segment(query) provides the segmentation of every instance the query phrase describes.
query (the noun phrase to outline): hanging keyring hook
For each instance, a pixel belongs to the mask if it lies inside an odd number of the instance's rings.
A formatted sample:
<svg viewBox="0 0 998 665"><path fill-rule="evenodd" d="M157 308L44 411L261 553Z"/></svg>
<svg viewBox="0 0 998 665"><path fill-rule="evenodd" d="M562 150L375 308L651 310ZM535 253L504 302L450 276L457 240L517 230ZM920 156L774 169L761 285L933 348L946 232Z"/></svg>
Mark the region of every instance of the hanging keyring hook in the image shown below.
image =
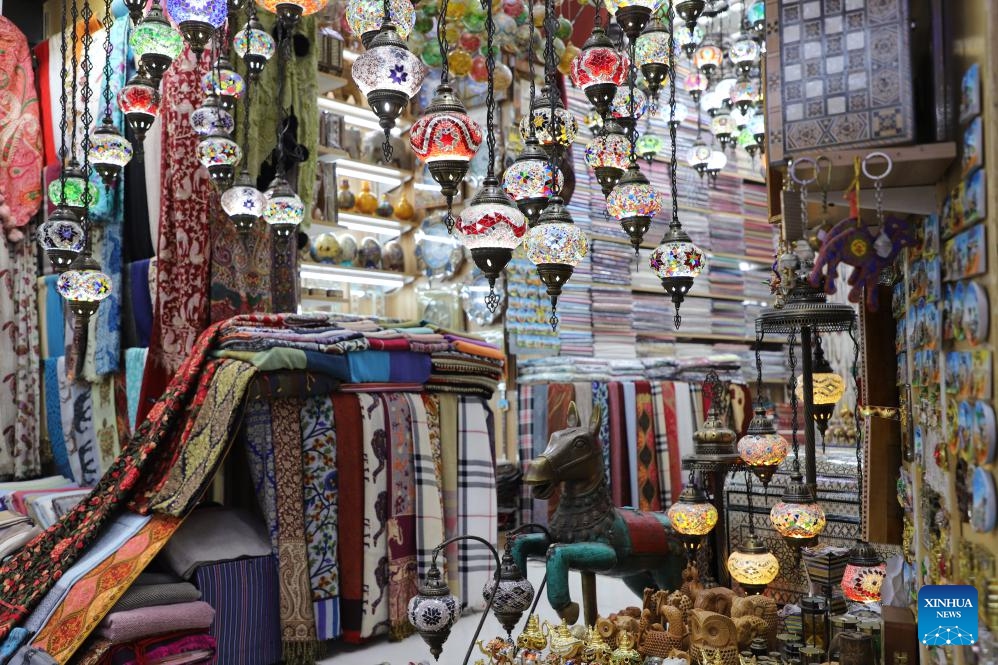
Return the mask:
<svg viewBox="0 0 998 665"><path fill-rule="evenodd" d="M816 159L808 157L800 157L793 161L789 169L789 175L794 182L801 187L805 187L816 182L819 170ZM809 164L812 175L810 178L802 178L798 176L798 170L802 164Z"/></svg>
<svg viewBox="0 0 998 665"><path fill-rule="evenodd" d="M861 165L863 174L872 181L876 183L886 178L891 172L894 164L888 154L880 151L867 154L862 160ZM869 167L870 163L878 159L883 159L886 165L882 173L878 175L871 174Z"/></svg>

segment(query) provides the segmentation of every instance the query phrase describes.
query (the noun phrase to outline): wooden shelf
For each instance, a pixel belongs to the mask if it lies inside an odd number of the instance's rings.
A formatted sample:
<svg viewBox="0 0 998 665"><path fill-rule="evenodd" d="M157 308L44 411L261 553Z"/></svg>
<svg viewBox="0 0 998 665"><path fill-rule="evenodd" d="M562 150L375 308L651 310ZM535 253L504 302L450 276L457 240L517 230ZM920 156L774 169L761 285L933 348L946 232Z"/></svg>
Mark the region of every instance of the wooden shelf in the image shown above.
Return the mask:
<svg viewBox="0 0 998 665"><path fill-rule="evenodd" d="M957 146L955 142L944 142L908 146L888 147L875 147L853 150L821 152L809 156L813 158L820 156L827 157L831 162L832 174L827 188L831 197L845 190L853 180L854 161L857 157L861 159L873 152L882 152L888 155L893 163L891 173L881 182L884 188L936 186L957 156ZM881 159L869 165L869 170L874 174L881 173L885 165ZM801 167L797 172L799 177L807 178L810 174L808 169ZM870 180L862 175L862 188L873 187ZM821 190L817 182L808 186L811 192Z"/></svg>
<svg viewBox="0 0 998 665"><path fill-rule="evenodd" d="M321 71L317 72L317 86L319 94L322 95L346 86L349 80L341 76Z"/></svg>
<svg viewBox="0 0 998 665"><path fill-rule="evenodd" d="M416 226L415 222L399 220L392 217L382 217L366 215L347 211L338 213L342 216L349 215L349 220L340 219L338 224L331 220L311 221L308 230L313 237L320 233L342 231L379 235L387 237L398 237L412 231ZM372 228L352 228L348 223L370 224ZM392 228L393 223L398 228ZM384 228L376 230L379 226Z"/></svg>

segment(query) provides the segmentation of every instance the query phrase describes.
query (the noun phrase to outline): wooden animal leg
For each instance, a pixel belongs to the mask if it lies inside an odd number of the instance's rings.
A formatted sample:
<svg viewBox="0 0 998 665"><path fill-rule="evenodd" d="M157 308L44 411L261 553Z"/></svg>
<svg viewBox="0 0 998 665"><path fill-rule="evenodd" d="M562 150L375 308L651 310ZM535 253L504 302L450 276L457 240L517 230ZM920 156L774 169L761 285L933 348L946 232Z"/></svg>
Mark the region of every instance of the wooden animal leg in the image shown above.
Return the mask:
<svg viewBox="0 0 998 665"><path fill-rule="evenodd" d="M548 579L547 588L548 600L554 610L572 625L579 619L579 605L571 600L568 583L568 574L570 569L586 571L597 571L611 569L617 562L617 556L614 548L604 543L589 542L585 543L555 544L548 549L547 566Z"/></svg>

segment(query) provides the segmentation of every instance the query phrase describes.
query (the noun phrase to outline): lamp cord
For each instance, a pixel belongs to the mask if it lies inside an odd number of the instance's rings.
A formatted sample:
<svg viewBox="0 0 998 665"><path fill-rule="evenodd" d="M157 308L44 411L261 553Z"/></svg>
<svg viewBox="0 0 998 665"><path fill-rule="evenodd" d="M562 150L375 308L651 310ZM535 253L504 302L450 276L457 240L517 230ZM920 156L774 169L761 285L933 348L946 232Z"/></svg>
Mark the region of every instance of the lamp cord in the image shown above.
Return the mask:
<svg viewBox="0 0 998 665"><path fill-rule="evenodd" d="M62 29L60 45L61 60L60 73L60 96L59 101L61 114L60 133L60 159L61 163L60 174L60 205L65 205L66 197L66 159L69 152L67 145L67 120L66 116L67 106L66 80L67 74L67 49L68 27L68 0L62 0Z"/></svg>
<svg viewBox="0 0 998 665"><path fill-rule="evenodd" d="M487 51L486 57L487 75L486 108L486 133L488 156L487 174L486 179L491 180L495 178L495 159L496 145L495 132L493 128L495 107L494 81L495 63L494 45L495 26L491 0L482 0L482 4L486 14Z"/></svg>

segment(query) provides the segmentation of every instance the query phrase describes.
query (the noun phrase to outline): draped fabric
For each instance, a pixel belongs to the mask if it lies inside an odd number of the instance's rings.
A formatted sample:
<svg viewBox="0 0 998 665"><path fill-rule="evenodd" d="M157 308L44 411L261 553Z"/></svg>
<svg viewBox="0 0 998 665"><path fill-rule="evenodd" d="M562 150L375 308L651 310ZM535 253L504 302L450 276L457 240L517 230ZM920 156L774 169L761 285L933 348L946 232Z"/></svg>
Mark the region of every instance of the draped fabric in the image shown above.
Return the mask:
<svg viewBox="0 0 998 665"><path fill-rule="evenodd" d="M56 472L64 477L73 478L73 471L68 456L63 431L59 385L59 358L49 358L44 361L44 396L46 420L46 428L52 452Z"/></svg>
<svg viewBox="0 0 998 665"><path fill-rule="evenodd" d="M646 511L660 511L663 507L660 496L660 480L657 461L655 423L650 382L643 381L634 383L636 391L635 401L636 413L636 435L637 485L638 491L636 496L639 509Z"/></svg>
<svg viewBox="0 0 998 665"><path fill-rule="evenodd" d="M623 400L625 432L625 448L627 455L627 472L629 501L627 505L636 506L639 502L639 486L638 472L639 464L637 456L636 393L636 385L632 382L622 383L624 402Z"/></svg>
<svg viewBox="0 0 998 665"><path fill-rule="evenodd" d="M120 452L113 377L106 377L99 382L90 385L92 409L93 434L96 441L96 456L101 470L109 468Z"/></svg>
<svg viewBox="0 0 998 665"><path fill-rule="evenodd" d="M443 491L445 538L450 539L462 533L459 522L459 461L460 451L458 447L458 396L451 394L438 394L438 408L437 419L440 424L443 465ZM451 543L444 551L446 562L446 579L452 594L461 601L461 606L465 607L464 595L465 591L462 585L463 577L460 573L460 551L458 543Z"/></svg>
<svg viewBox="0 0 998 665"><path fill-rule="evenodd" d="M495 484L494 431L489 421L491 413L484 398L463 395L458 397L458 517L458 533L477 536L488 542L497 542L497 512ZM492 552L480 543L472 541L461 541L459 545L458 565L460 574L462 605L477 610L484 610L485 602L480 591L494 574L495 564Z"/></svg>
<svg viewBox="0 0 998 665"><path fill-rule="evenodd" d="M531 459L540 455L546 447L549 439L548 424L548 394L549 386L541 384L533 386L533 412L531 417L533 422L532 450ZM533 509L532 521L544 525L548 524L548 500L532 499Z"/></svg>
<svg viewBox="0 0 998 665"><path fill-rule="evenodd" d="M163 101L161 105L163 157L160 187L162 194L159 216L159 245L157 255L156 293L153 326L137 420L143 420L151 402L161 394L170 377L183 362L201 331L207 327L209 316L210 221L215 193L207 173L197 161L196 149L199 138L190 125L189 114L202 102L201 81L212 59L208 54L196 61L189 48L185 48L164 76L161 84Z"/></svg>
<svg viewBox="0 0 998 665"><path fill-rule="evenodd" d="M364 474L364 447L362 417L359 402L359 395L337 393L332 396L334 413L338 414L336 423L337 451L336 462L339 486L339 503L338 528L340 545L339 549L340 593L341 622L344 640L353 643L362 642L363 614L363 580L365 532L364 518L366 504Z"/></svg>
<svg viewBox="0 0 998 665"><path fill-rule="evenodd" d="M389 581L388 601L389 609L389 634L392 639L400 640L413 633L413 628L407 618L407 603L418 591L416 556L416 495L414 461L413 419L408 400L402 393L390 392L383 396L389 430L388 463L388 481L389 495L387 524Z"/></svg>
<svg viewBox="0 0 998 665"><path fill-rule="evenodd" d="M599 426L599 440L602 448L603 466L606 480L609 485L610 481L610 412L608 392L608 384L594 381L593 386L593 401L594 409L598 407L601 414Z"/></svg>
<svg viewBox="0 0 998 665"><path fill-rule="evenodd" d="M518 426L518 452L522 473L526 473L528 464L534 455L533 446L533 436L534 432L533 421L534 410L533 397L533 384L522 384L517 388ZM521 507L520 524L526 524L533 521L533 500L531 487L524 482L521 487Z"/></svg>
<svg viewBox="0 0 998 665"><path fill-rule="evenodd" d="M271 305L271 236L268 224L260 219L253 229L241 234L217 206L212 209L211 242L210 318L213 322L250 312L273 312ZM297 287L297 279L287 275L281 275L282 279L288 280L292 287Z"/></svg>
<svg viewBox="0 0 998 665"><path fill-rule="evenodd" d="M624 413L624 398L623 385L618 382L610 382L608 386L608 395L610 419L610 436L609 440L610 456L611 493L616 506L630 505L628 470L628 461L626 445L626 417Z"/></svg>
<svg viewBox="0 0 998 665"><path fill-rule="evenodd" d="M43 165L42 124L31 56L25 37L10 19L0 16L0 155L0 197L10 208L10 220L2 220L8 242L17 242L24 239L23 232L16 227L24 227L38 210L42 201L40 175ZM33 265L28 274L34 275ZM29 239L27 244L35 244Z"/></svg>
<svg viewBox="0 0 998 665"><path fill-rule="evenodd" d="M387 524L389 513L388 468L389 444L385 405L381 396L376 394L360 393L358 397L363 428L363 473L364 483L363 582L364 586L361 637L368 638L385 631L389 621L389 600L388 596L389 576L388 541Z"/></svg>
<svg viewBox="0 0 998 665"><path fill-rule="evenodd" d="M332 398L328 397L314 397L305 401L301 414L305 527L312 597L318 640L336 639L340 633L339 598L338 533L337 517L338 513L337 442Z"/></svg>
<svg viewBox="0 0 998 665"><path fill-rule="evenodd" d="M413 464L417 521L415 535L417 570L417 578L423 580L431 562L432 550L444 540L443 498L441 490L443 468L439 423L436 416L436 397L429 395L415 395L406 393L404 397L408 400L413 426ZM428 409L426 402L432 403Z"/></svg>
<svg viewBox="0 0 998 665"><path fill-rule="evenodd" d="M261 513L268 529L273 551L276 555L279 537L279 528L277 514L277 485L271 425L272 419L270 401L255 399L247 402L244 424L246 450L250 476Z"/></svg>
<svg viewBox="0 0 998 665"><path fill-rule="evenodd" d="M657 465L660 503L663 509L669 506L672 502L672 490L670 450L670 439L663 393L667 389L671 389L671 385L657 381L650 384L651 398L651 404L654 421L654 446Z"/></svg>

